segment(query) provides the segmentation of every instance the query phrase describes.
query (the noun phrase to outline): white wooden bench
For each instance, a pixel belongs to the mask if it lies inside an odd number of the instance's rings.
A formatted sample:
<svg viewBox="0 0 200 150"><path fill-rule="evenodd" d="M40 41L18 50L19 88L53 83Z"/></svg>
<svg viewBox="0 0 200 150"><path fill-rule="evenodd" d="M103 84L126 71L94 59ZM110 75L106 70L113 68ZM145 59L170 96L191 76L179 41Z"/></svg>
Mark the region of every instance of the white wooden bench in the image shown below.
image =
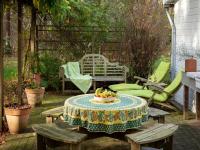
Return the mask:
<svg viewBox="0 0 200 150"><path fill-rule="evenodd" d="M105 82L106 81L113 81L126 82L127 76L127 74L129 70L126 66L120 66L119 63L110 63L107 58L102 55L98 54L87 54L83 56L79 62L80 66L80 70L82 75L88 74L92 76L93 82L93 88L95 91L96 87L96 82L101 81ZM64 70L61 66L59 73L59 77L61 78L62 82L62 91L63 93L66 91L65 88L65 82L70 81L70 79L66 78L64 74Z"/></svg>
<svg viewBox="0 0 200 150"><path fill-rule="evenodd" d="M128 141L131 145L131 150L142 150L142 146L147 145L151 147L155 147L161 149L159 148L163 148L163 150L172 150L173 144L173 136L174 132L178 129L178 125L170 124L157 124L153 126L140 132L131 134L127 134L126 136L128 140Z"/></svg>

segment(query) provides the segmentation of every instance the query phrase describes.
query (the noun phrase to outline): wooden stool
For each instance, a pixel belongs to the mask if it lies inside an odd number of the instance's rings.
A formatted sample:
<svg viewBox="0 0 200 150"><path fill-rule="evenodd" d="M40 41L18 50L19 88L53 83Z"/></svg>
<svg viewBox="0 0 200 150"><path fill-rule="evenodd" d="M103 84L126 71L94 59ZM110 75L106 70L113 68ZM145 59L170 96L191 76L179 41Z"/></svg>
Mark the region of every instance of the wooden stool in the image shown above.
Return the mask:
<svg viewBox="0 0 200 150"><path fill-rule="evenodd" d="M37 138L37 150L46 150L46 145L50 146L51 147L56 147L62 145L62 146L65 144L70 146L70 150L81 150L81 142L85 140L87 138L87 134L79 133L75 131L68 129L62 128L53 123L51 124L36 124L32 126L33 130L36 132Z"/></svg>
<svg viewBox="0 0 200 150"><path fill-rule="evenodd" d="M167 112L156 108L150 107L149 110L149 117L152 117L153 119L158 121L158 123L165 123L165 116L170 114Z"/></svg>
<svg viewBox="0 0 200 150"><path fill-rule="evenodd" d="M128 141L131 145L131 150L142 150L142 145L146 145L146 144L151 147L159 147L159 149L161 144L163 149L164 150L172 150L173 139L173 135L174 133L178 128L178 126L173 124L156 124L154 126L144 130L145 131L137 132L139 133L127 134L126 136L128 139Z"/></svg>
<svg viewBox="0 0 200 150"><path fill-rule="evenodd" d="M54 121L55 120L56 120L63 115L64 107L65 106L60 106L62 107L58 107L51 109L50 109L46 111L42 112L42 116L45 116L46 118L46 123L53 123Z"/></svg>

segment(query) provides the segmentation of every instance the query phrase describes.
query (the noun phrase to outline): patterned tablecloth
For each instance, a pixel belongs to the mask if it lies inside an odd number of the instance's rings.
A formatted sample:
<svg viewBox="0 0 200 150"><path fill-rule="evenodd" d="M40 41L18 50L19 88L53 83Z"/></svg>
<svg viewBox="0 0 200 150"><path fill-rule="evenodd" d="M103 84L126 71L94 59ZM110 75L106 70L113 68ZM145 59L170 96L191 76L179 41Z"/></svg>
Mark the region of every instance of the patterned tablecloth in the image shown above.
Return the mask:
<svg viewBox="0 0 200 150"><path fill-rule="evenodd" d="M105 132L111 134L115 132L124 132L128 129L137 128L141 126L143 121L144 122L148 120L148 107L147 103L144 99L137 97L126 95L118 95L117 100L111 103L98 103L94 101L93 102L94 94L84 94L86 95L81 95L72 97L66 100L64 106L64 118L65 122L67 122L71 125L78 125L85 128L89 131L94 132Z"/></svg>

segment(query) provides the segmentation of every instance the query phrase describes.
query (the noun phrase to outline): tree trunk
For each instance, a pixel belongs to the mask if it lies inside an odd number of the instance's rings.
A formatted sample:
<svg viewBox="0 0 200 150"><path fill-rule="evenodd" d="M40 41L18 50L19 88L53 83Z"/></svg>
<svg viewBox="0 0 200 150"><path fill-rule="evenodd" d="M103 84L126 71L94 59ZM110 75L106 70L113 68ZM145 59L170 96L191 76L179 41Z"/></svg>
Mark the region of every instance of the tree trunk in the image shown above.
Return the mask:
<svg viewBox="0 0 200 150"><path fill-rule="evenodd" d="M10 19L11 11L10 7L7 8L6 16L6 20L7 20L6 24L7 36L10 41L11 31L11 27L10 23L11 17Z"/></svg>
<svg viewBox="0 0 200 150"><path fill-rule="evenodd" d="M32 57L36 51L36 41L35 43L36 39L36 10L34 6L32 6L31 9L31 22L30 33L29 40L28 49L26 51L24 60L23 75L23 79L26 79L28 76L30 79L31 72L31 68L32 68L31 64L33 63L37 63L33 60L35 59L30 58L30 54Z"/></svg>
<svg viewBox="0 0 200 150"><path fill-rule="evenodd" d="M31 48L31 53L35 53L35 44L36 30L36 10L33 5L32 10L31 16L32 14L31 23L31 34L30 32L31 36L31 42L30 40Z"/></svg>
<svg viewBox="0 0 200 150"><path fill-rule="evenodd" d="M23 41L22 42L23 38L23 34L22 32L23 24L22 26L23 16L23 9L22 0L18 0L18 55L17 53L18 59L18 101L21 105L23 103L22 98L22 64L23 60L22 55L23 43L22 45Z"/></svg>
<svg viewBox="0 0 200 150"><path fill-rule="evenodd" d="M3 68L3 56L4 52L3 45L3 0L0 0L0 131L4 130L3 129L3 111L4 99L4 95L3 90L4 86L3 81L4 83Z"/></svg>

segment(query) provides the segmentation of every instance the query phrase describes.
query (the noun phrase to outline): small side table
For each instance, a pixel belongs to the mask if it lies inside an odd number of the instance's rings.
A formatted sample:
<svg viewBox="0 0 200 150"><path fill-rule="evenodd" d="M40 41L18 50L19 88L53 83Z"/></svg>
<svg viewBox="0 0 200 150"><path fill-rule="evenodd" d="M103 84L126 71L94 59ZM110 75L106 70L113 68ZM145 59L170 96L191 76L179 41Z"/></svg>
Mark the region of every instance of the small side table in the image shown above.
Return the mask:
<svg viewBox="0 0 200 150"><path fill-rule="evenodd" d="M195 79L196 75L200 75L200 72L191 72L189 73L185 73L183 74L183 78L182 83L184 87L184 95L183 112L183 119L188 119L189 103L189 89L191 89L195 91L196 95L196 119L199 120L200 120L200 89L196 87L196 81Z"/></svg>

